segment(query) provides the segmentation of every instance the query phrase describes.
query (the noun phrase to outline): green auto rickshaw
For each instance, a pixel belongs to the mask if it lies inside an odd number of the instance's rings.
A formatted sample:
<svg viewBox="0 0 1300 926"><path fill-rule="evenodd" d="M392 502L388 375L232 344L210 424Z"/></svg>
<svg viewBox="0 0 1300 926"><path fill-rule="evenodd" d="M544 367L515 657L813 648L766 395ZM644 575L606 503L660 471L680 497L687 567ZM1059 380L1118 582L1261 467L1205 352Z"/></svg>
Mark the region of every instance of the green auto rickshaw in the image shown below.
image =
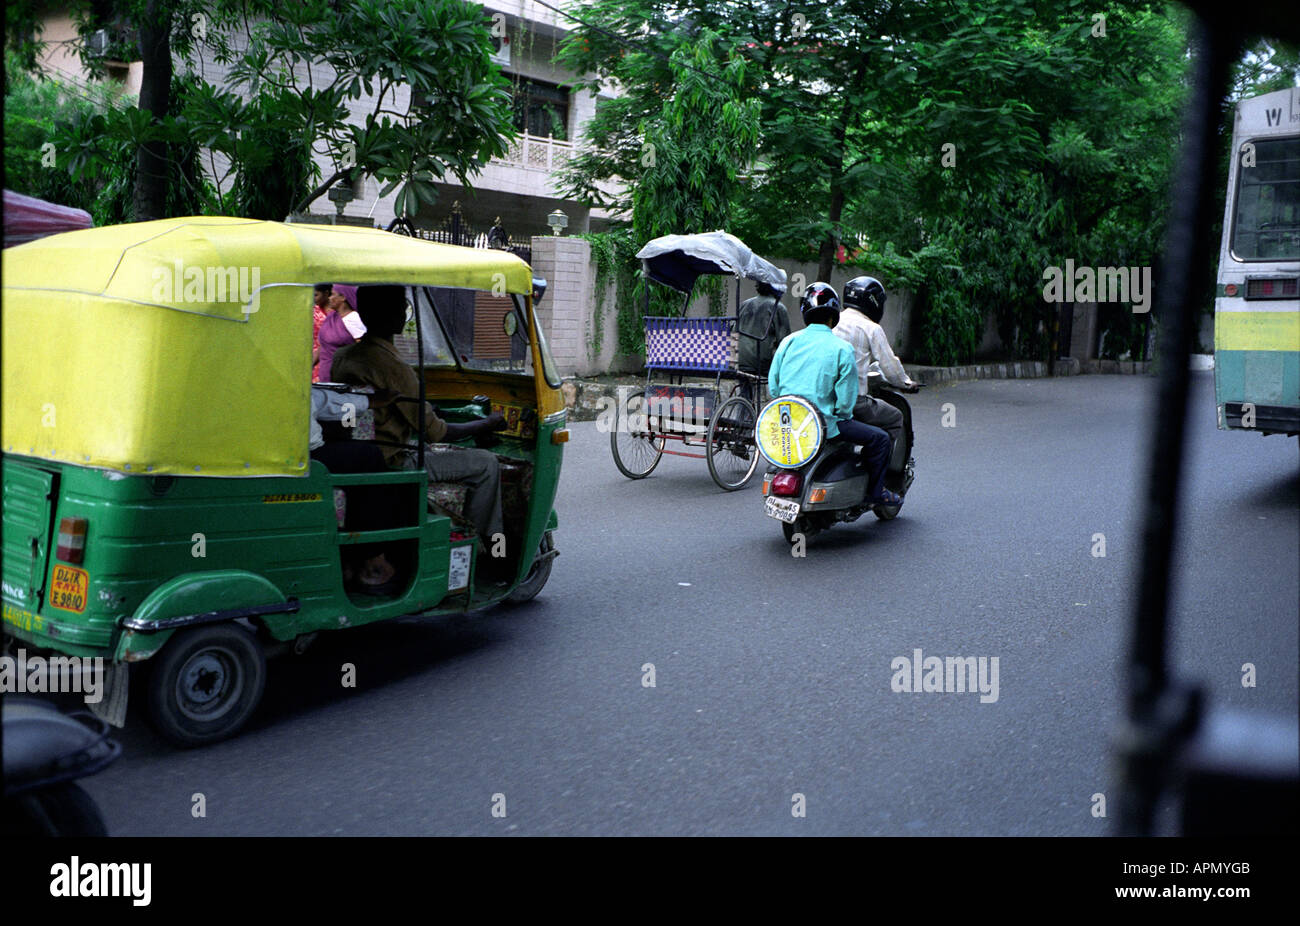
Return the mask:
<svg viewBox="0 0 1300 926"><path fill-rule="evenodd" d="M567 429L559 381L534 305L541 285L523 260L507 251L454 247L369 229L210 217L192 217L74 231L5 250L3 259L3 624L9 648L102 660L105 695L95 710L117 725L125 723L128 669L147 671L147 712L157 730L172 743L197 746L231 736L244 724L261 699L267 655L305 647L316 634L402 616L446 614L530 599L545 585L554 555L555 497ZM399 284L406 292L409 324L394 342L445 421L463 422L496 410L506 419L491 449L500 464L503 532L479 538L458 506L457 484L431 484L424 468L334 474L309 456L314 283ZM386 551L401 579L386 595L358 594L345 583L345 565L358 546ZM348 495L378 487L398 498L393 523L359 532L348 528ZM363 411L339 439L374 440ZM487 549L498 558L491 582L478 579Z"/></svg>

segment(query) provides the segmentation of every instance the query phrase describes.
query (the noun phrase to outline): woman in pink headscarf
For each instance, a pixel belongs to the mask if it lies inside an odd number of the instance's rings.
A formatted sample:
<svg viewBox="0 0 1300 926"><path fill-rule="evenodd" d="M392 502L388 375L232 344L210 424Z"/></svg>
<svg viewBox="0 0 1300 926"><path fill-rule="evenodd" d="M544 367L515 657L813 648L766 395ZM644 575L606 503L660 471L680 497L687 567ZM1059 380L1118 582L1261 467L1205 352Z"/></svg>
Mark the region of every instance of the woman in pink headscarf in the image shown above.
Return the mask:
<svg viewBox="0 0 1300 926"><path fill-rule="evenodd" d="M332 357L337 350L358 340L365 334L366 329L356 311L356 286L334 283L328 304L329 314L319 329L319 360L318 373L320 382L330 382Z"/></svg>

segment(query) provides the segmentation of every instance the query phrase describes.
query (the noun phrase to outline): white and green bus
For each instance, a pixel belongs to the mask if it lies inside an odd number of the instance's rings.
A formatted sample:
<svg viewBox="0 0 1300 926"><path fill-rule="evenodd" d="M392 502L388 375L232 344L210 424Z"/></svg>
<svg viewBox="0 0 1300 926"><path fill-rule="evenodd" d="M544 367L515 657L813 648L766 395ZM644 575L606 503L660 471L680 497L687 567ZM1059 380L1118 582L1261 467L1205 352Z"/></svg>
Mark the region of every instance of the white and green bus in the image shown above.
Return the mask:
<svg viewBox="0 0 1300 926"><path fill-rule="evenodd" d="M1240 101L1236 108L1215 307L1215 389L1219 428L1255 430L1264 433L1300 434L1300 88L1291 88Z"/></svg>

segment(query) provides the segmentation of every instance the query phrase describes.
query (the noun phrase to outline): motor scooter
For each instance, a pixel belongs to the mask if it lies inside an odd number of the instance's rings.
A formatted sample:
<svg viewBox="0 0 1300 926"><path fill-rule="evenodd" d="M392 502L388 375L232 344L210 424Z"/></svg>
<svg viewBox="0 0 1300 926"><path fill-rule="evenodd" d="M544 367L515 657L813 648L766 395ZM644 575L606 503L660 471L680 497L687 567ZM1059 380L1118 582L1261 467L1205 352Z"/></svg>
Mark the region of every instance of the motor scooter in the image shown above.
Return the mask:
<svg viewBox="0 0 1300 926"><path fill-rule="evenodd" d="M760 411L756 431L756 442L769 467L763 478L764 512L781 522L786 542L794 543L800 537L806 539L840 522L852 522L871 510L882 522L897 518L901 507L871 503L868 494L872 478L853 444L825 437L825 422L819 410L804 398L788 395L775 398ZM900 391L886 384L878 372L869 373L869 393L901 410L904 430L892 449L884 486L904 498L914 479L913 437L911 407Z"/></svg>

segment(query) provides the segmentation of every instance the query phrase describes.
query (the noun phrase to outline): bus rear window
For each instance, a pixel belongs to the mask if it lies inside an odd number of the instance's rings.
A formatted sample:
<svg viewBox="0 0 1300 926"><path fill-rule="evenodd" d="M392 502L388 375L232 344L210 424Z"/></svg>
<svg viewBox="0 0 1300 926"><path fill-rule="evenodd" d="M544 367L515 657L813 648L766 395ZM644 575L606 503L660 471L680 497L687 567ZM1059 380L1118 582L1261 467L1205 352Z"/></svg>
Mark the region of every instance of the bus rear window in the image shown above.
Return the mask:
<svg viewBox="0 0 1300 926"><path fill-rule="evenodd" d="M1300 260L1300 136L1280 139L1256 139L1251 141L1255 149L1255 167L1240 166L1234 218L1232 253L1239 261Z"/></svg>

